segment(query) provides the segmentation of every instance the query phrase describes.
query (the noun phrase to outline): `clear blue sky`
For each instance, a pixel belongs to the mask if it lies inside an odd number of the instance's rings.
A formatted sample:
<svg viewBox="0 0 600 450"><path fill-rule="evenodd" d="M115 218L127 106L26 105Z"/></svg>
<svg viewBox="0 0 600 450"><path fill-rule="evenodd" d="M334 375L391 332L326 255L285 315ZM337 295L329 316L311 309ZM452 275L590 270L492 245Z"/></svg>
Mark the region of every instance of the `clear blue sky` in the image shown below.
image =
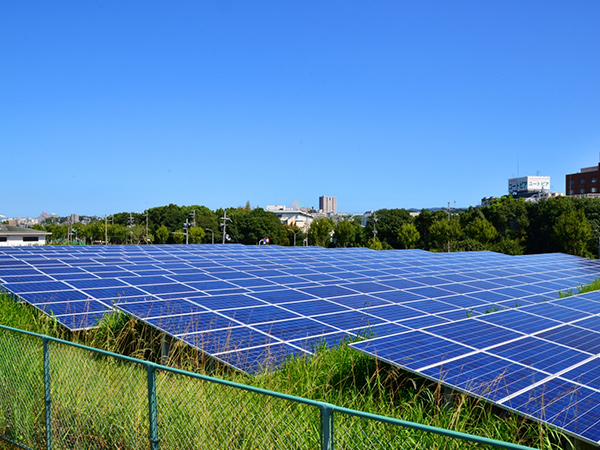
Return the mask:
<svg viewBox="0 0 600 450"><path fill-rule="evenodd" d="M549 0L515 1L251 1L44 1L18 0L0 4L0 215L36 216L42 213L103 215L176 203L180 205L201 204L212 209L244 205L288 204L295 199L316 207L320 195L336 196L340 211L359 213L369 209L477 205L484 196L506 194L508 177L538 174L551 176L552 190L564 192L565 174L599 163L600 144L600 0L570 2Z"/></svg>

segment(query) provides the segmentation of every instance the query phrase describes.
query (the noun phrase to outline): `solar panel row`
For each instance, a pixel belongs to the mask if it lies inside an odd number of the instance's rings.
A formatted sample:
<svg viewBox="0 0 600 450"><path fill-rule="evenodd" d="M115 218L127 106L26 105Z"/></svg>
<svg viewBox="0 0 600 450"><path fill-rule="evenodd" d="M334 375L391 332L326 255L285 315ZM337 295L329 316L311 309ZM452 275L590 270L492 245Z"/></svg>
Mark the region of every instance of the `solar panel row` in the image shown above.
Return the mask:
<svg viewBox="0 0 600 450"><path fill-rule="evenodd" d="M556 293L600 277L599 262L561 254L510 256L488 252L436 254L417 250L376 252L366 249L285 248L272 246L211 245L169 246L23 247L0 250L0 283L10 292L46 312L71 329L94 327L106 312L119 309L138 318L234 367L250 372L281 364L289 356L311 354L318 345L333 346L342 340L366 334L372 339L351 344L357 349L453 387L483 397L508 408L554 424L595 443L600 441L593 401L600 398L600 383L593 373L599 365L596 356L600 351L600 298L588 294L558 301Z"/></svg>
<svg viewBox="0 0 600 450"><path fill-rule="evenodd" d="M513 309L482 315L469 319L437 325L351 344L354 348L465 392L482 397L504 407L552 424L593 443L600 443L600 419L598 403L600 393L600 291L560 299L554 299Z"/></svg>

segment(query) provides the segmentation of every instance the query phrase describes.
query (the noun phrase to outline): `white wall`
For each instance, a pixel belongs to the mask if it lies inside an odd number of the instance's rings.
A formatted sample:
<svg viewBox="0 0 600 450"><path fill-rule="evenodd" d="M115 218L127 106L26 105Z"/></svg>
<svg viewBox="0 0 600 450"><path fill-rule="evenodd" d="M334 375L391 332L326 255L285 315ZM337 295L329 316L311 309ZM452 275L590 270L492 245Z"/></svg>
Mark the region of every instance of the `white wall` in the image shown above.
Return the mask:
<svg viewBox="0 0 600 450"><path fill-rule="evenodd" d="M38 241L24 242L23 240L23 236L11 236L9 235L6 242L0 242L0 247L15 246L26 246L43 245L47 244L45 240L46 236L39 236Z"/></svg>

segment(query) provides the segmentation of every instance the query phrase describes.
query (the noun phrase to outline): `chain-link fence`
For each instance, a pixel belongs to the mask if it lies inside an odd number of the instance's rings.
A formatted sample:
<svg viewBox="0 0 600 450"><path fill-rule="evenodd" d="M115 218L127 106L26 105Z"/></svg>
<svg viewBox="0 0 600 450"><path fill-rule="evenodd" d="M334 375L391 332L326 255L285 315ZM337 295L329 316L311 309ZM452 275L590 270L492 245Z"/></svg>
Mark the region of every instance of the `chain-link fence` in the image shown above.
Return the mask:
<svg viewBox="0 0 600 450"><path fill-rule="evenodd" d="M316 449L333 450L370 449L441 449L486 448L526 449L526 447L365 413L212 378L114 354L48 337L0 326L0 437L24 449L251 449Z"/></svg>

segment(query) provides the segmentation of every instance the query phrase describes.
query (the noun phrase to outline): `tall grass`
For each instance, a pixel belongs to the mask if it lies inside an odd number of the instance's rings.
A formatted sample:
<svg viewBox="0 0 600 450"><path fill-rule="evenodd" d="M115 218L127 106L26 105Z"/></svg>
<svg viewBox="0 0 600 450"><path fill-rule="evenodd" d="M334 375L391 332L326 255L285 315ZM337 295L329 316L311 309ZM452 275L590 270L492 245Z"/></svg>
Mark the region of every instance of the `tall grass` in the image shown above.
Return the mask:
<svg viewBox="0 0 600 450"><path fill-rule="evenodd" d="M348 408L543 449L563 448L566 437L554 429L502 411L468 395L454 393L450 404L441 386L355 351L345 342L333 349L319 348L312 357L290 359L278 370L269 370L254 376L235 371L179 341L172 341L167 364L181 369L223 378L235 382L329 403ZM252 444L259 435L271 443L263 448L277 448L289 444L294 448L312 448L318 428L318 416L309 411L300 411L304 420L295 422L300 405L293 406L254 395L244 394L226 387L163 373L159 379L164 388L160 391L161 423L166 426L164 441L174 443L180 438L199 443L199 439L215 439L211 448L255 448ZM55 411L58 422L55 430L63 441L59 448L89 448L95 439L99 448L137 448L140 435L145 436L137 425L145 410L137 405L146 401L145 378L138 373L141 369L63 346L60 350L62 363L53 375ZM96 330L69 332L40 311L0 294L0 324L49 335L149 361L161 362L161 334L153 328L122 313L108 315ZM337 418L336 427L346 441L361 441L363 436L394 435L390 427L375 428L355 417ZM270 420L270 430L264 430L248 420L253 413ZM422 445L426 437L404 437L409 442L416 438ZM30 370L40 375L35 364L29 364ZM235 410L241 414L231 415L226 412Z"/></svg>

